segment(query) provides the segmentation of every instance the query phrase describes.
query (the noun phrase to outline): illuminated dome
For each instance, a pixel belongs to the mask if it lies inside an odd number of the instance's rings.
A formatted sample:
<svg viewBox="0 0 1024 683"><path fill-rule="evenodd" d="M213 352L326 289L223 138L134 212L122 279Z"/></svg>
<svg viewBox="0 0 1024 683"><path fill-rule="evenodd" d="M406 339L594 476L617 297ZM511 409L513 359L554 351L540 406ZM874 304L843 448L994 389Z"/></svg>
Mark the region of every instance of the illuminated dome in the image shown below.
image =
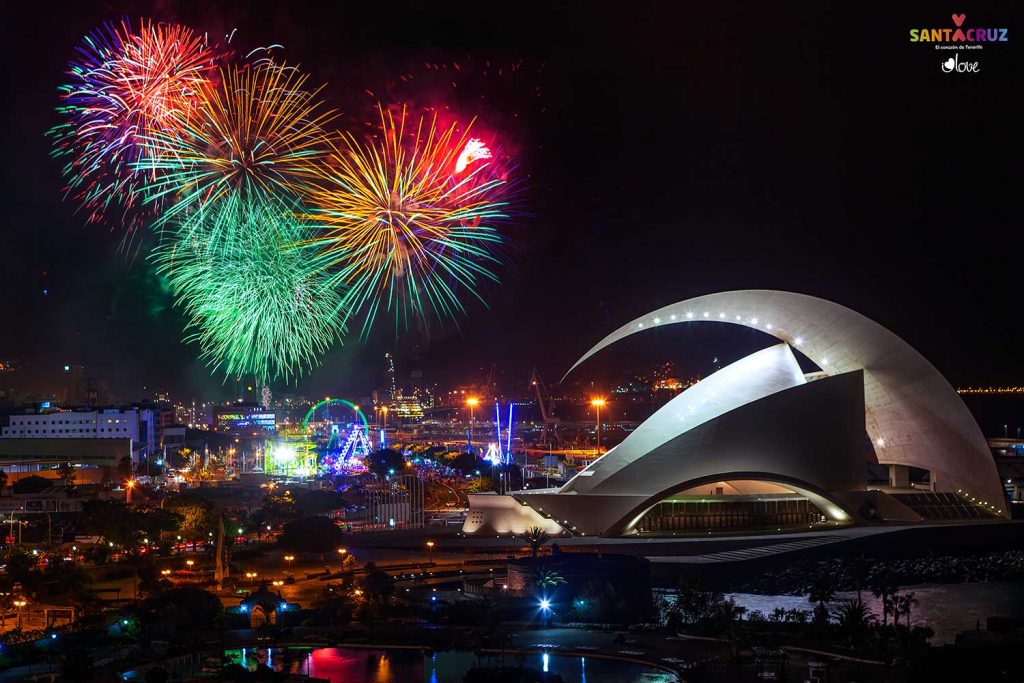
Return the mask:
<svg viewBox="0 0 1024 683"><path fill-rule="evenodd" d="M809 296L776 291L754 290L707 295L665 307L626 324L595 345L572 368L620 339L660 326L703 321L726 322L761 330L784 342L743 358L684 391L652 415L628 437L558 489L472 496L465 532L518 532L522 526L557 524L565 533L612 535L742 525L838 524L893 520L908 522L937 518L1007 516L1002 487L985 439L955 390L929 362L896 335L849 308ZM867 486L867 469L873 463L889 467L889 486ZM823 371L805 378L791 349L799 349ZM925 483L911 483L911 470L927 472Z"/></svg>

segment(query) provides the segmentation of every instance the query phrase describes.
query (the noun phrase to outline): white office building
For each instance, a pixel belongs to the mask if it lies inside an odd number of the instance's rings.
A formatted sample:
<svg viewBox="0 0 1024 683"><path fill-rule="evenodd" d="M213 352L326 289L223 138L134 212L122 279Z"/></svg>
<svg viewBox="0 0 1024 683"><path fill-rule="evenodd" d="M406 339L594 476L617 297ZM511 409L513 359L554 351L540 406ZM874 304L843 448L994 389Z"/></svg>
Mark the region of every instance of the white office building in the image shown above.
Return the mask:
<svg viewBox="0 0 1024 683"><path fill-rule="evenodd" d="M89 411L64 410L38 414L17 414L9 416L7 425L3 427L0 438L13 439L131 439L135 446L133 450L156 450L157 442L154 411L143 408L108 408Z"/></svg>

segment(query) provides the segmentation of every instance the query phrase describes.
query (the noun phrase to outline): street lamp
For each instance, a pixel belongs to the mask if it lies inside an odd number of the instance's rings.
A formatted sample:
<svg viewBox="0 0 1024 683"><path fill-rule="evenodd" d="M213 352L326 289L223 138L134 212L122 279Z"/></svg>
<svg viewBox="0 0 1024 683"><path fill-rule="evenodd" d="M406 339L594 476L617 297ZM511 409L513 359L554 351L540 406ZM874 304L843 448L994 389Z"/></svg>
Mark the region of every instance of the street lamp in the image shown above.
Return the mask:
<svg viewBox="0 0 1024 683"><path fill-rule="evenodd" d="M473 449L472 443L473 439L473 433L475 425L475 408L479 403L479 399L475 397L468 397L465 403L470 407L471 418L469 432L468 449L471 453Z"/></svg>
<svg viewBox="0 0 1024 683"><path fill-rule="evenodd" d="M381 442L382 447L386 447L386 440L387 438L386 433L388 409L387 405L381 407L382 419Z"/></svg>
<svg viewBox="0 0 1024 683"><path fill-rule="evenodd" d="M135 485L135 481L132 479L128 479L125 484L126 492L126 504L131 504L131 499L132 491Z"/></svg>
<svg viewBox="0 0 1024 683"><path fill-rule="evenodd" d="M21 630L22 628L22 608L26 606L27 602L24 600L17 600L13 603L18 609L18 629Z"/></svg>
<svg viewBox="0 0 1024 683"><path fill-rule="evenodd" d="M247 572L246 572L245 576L250 580L250 585L254 584L254 579L258 576L257 572L251 571Z"/></svg>
<svg viewBox="0 0 1024 683"><path fill-rule="evenodd" d="M600 398L593 398L590 404L596 408L596 422L597 452L599 455L601 448L601 433L600 410L606 403L604 399Z"/></svg>
<svg viewBox="0 0 1024 683"><path fill-rule="evenodd" d="M432 557L432 551L435 544L433 541L427 541L426 544L428 548L428 552L429 562L431 564L433 564Z"/></svg>
<svg viewBox="0 0 1024 683"><path fill-rule="evenodd" d="M186 560L186 565L187 565L190 572L191 572L195 563L194 560L188 559L190 560Z"/></svg>
<svg viewBox="0 0 1024 683"><path fill-rule="evenodd" d="M284 555L284 560L288 563L289 571L291 567L291 564L294 560L295 559L294 555Z"/></svg>
<svg viewBox="0 0 1024 683"><path fill-rule="evenodd" d="M550 599L546 597L542 597L539 602L539 606L542 619L546 620L551 616L553 612Z"/></svg>

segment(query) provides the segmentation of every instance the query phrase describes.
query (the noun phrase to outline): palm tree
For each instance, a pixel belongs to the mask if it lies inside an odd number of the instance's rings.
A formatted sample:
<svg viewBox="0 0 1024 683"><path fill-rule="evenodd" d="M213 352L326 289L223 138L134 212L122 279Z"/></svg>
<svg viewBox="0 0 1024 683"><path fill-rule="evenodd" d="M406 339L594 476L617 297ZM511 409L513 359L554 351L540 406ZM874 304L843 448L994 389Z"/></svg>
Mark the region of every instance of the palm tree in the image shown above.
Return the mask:
<svg viewBox="0 0 1024 683"><path fill-rule="evenodd" d="M874 596L881 599L882 607L883 627L887 625L887 618L890 611L892 597L898 590L899 586L895 579L890 572L883 570L876 573L871 580L871 591Z"/></svg>
<svg viewBox="0 0 1024 683"><path fill-rule="evenodd" d="M534 579L537 586L542 589L567 583L566 579L555 571L544 569L539 569L535 571Z"/></svg>
<svg viewBox="0 0 1024 683"><path fill-rule="evenodd" d="M912 606L918 602L913 592L909 592L901 595L894 596L894 622L898 624L899 615L903 614L906 618L906 624L909 640L909 632L911 628L911 612Z"/></svg>
<svg viewBox="0 0 1024 683"><path fill-rule="evenodd" d="M870 564L862 554L849 559L847 565L847 572L857 594L857 601L862 601L862 588L868 576Z"/></svg>
<svg viewBox="0 0 1024 683"><path fill-rule="evenodd" d="M828 618L828 603L832 601L835 597L835 589L830 577L824 574L819 574L815 579L812 584L809 591L808 598L810 602L816 603L815 612L815 619L820 622L827 622Z"/></svg>
<svg viewBox="0 0 1024 683"><path fill-rule="evenodd" d="M849 637L851 646L856 638L866 632L871 622L875 620L875 616L864 602L858 598L856 599L843 601L837 606L832 609L832 614L838 625L840 632L844 633Z"/></svg>
<svg viewBox="0 0 1024 683"><path fill-rule="evenodd" d="M519 538L529 544L533 558L537 558L540 547L544 545L549 538L549 534L538 526L528 528L525 532L519 534Z"/></svg>

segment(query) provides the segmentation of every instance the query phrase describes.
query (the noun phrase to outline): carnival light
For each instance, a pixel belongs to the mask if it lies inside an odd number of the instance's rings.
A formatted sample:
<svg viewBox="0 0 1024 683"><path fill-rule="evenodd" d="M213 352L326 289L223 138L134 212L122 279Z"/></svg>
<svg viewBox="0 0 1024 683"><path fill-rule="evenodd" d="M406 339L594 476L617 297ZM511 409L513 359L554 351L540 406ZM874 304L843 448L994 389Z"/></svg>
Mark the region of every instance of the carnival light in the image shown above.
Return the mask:
<svg viewBox="0 0 1024 683"><path fill-rule="evenodd" d="M297 456L296 452L293 448L285 446L279 446L273 450L273 456L274 460L284 463L287 462L291 462L295 460Z"/></svg>
<svg viewBox="0 0 1024 683"><path fill-rule="evenodd" d="M492 442L488 444L487 449L483 458L485 461L489 462L493 467L502 464L503 459L499 445Z"/></svg>

